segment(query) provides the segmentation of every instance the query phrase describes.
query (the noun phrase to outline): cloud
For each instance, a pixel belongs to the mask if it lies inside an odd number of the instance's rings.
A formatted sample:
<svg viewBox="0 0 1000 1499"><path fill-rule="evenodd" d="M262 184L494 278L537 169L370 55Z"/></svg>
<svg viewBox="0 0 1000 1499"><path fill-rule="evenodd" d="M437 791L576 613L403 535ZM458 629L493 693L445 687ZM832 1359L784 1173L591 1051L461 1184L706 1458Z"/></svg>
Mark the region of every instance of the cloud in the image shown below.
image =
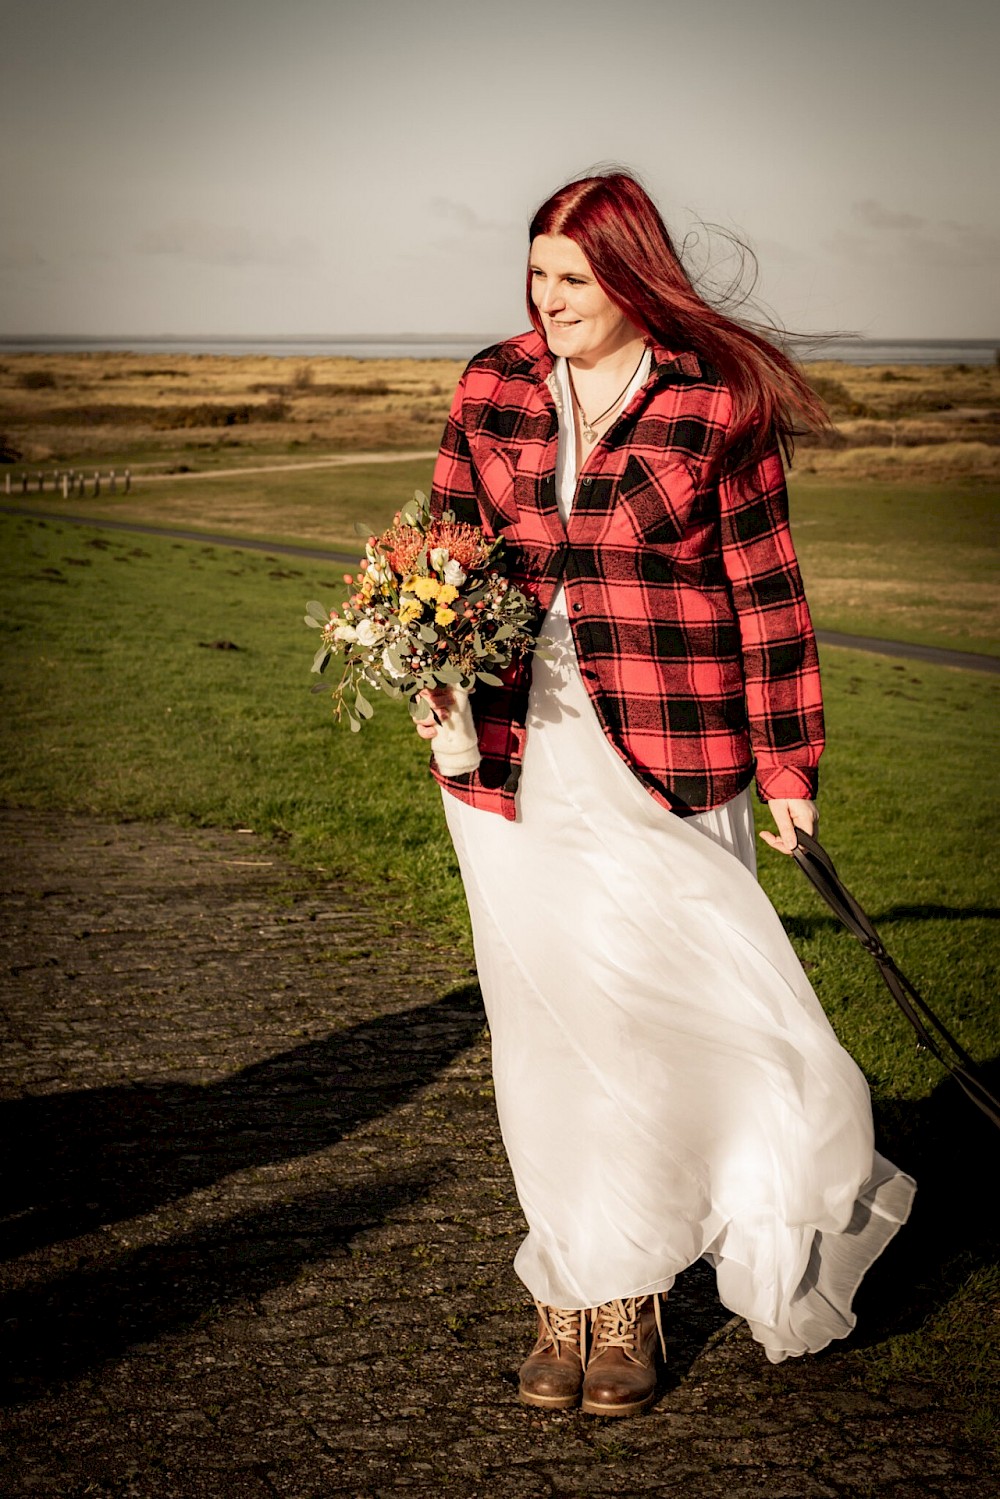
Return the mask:
<svg viewBox="0 0 1000 1499"><path fill-rule="evenodd" d="M266 231L252 230L244 226L222 226L192 220L171 222L145 232L136 244L139 254L164 256L224 267L258 266L281 267L307 265L316 259L316 247L305 238L283 239Z"/></svg>
<svg viewBox="0 0 1000 1499"><path fill-rule="evenodd" d="M922 228L926 222L923 218L891 209L872 197L853 203L852 214L865 228L877 230L916 230Z"/></svg>
<svg viewBox="0 0 1000 1499"><path fill-rule="evenodd" d="M34 244L23 241L12 241L0 246L0 271L17 272L42 268L48 263Z"/></svg>
<svg viewBox="0 0 1000 1499"><path fill-rule="evenodd" d="M993 267L1000 259L1000 231L982 224L973 224L952 220L930 220L914 219L911 225L894 225L898 232L892 239L840 229L823 241L821 246L838 258L860 265L879 267L919 264L950 272ZM898 215L900 219L912 216Z"/></svg>
<svg viewBox="0 0 1000 1499"><path fill-rule="evenodd" d="M507 232L514 226L509 222L502 222L483 218L470 205L440 196L432 199L429 206L434 215L444 219L471 233L486 233Z"/></svg>

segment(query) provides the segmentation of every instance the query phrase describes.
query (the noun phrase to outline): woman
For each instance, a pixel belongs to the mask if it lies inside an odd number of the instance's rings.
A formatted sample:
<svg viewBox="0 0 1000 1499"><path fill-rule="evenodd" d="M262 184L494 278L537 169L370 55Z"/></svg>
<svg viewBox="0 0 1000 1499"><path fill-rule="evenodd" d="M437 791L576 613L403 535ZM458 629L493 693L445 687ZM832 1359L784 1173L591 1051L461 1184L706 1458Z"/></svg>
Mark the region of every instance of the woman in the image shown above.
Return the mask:
<svg viewBox="0 0 1000 1499"><path fill-rule="evenodd" d="M851 1299L865 1271L906 1218L915 1184L874 1152L869 1092L860 1071L840 1047L756 878L749 784L754 777L777 828L760 836L787 854L799 828L816 831L815 787L824 731L815 643L789 533L780 444L789 449L793 421L822 422L822 409L796 367L762 337L708 306L691 286L655 206L633 177L616 172L572 182L542 205L531 224L527 303L533 331L478 354L460 381L435 470L432 503L505 537L510 576L537 597L550 650L474 696L482 763L471 776L438 779L463 876L491 1033L498 1116L529 1231L514 1262L538 1309L537 1343L520 1370L520 1398L531 1405L626 1417L652 1404L664 1334L663 1299L678 1273L702 1256L715 1266L721 1301L744 1317L772 1361L818 1349L852 1328ZM448 716L448 690L431 695L438 719Z"/></svg>

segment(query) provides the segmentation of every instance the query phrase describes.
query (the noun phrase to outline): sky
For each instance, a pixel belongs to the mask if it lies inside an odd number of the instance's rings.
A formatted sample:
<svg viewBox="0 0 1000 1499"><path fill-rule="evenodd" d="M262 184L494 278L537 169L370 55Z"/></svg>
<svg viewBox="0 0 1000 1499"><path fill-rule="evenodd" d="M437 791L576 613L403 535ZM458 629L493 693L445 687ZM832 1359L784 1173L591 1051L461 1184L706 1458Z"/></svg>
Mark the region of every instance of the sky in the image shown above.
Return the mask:
<svg viewBox="0 0 1000 1499"><path fill-rule="evenodd" d="M733 262L714 224L747 240L760 261L753 310L795 331L851 332L870 337L1000 337L1000 205L995 146L1000 136L1000 7L978 0L349 0L0 0L4 52L0 104L0 334L163 335L511 334L524 328L523 271L530 214L560 184L602 163L634 169L657 200L674 238L716 284L725 284Z"/></svg>

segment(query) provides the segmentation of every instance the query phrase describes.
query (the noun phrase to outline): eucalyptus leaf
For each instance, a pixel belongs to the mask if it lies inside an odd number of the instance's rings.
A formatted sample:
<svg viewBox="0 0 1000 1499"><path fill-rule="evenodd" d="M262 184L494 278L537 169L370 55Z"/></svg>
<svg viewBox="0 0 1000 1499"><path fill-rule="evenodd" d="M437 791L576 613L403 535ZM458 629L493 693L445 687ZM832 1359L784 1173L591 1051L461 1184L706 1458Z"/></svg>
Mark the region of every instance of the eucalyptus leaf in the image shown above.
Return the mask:
<svg viewBox="0 0 1000 1499"><path fill-rule="evenodd" d="M432 715L432 705L426 698L412 698L408 704L410 713L414 720L418 722L426 721Z"/></svg>
<svg viewBox="0 0 1000 1499"><path fill-rule="evenodd" d="M320 672L324 669L330 653L329 647L324 644L319 648L315 654L311 668L311 672Z"/></svg>
<svg viewBox="0 0 1000 1499"><path fill-rule="evenodd" d="M306 603L307 615L313 617L324 625L328 622L329 617L329 613L322 604L317 601L313 600Z"/></svg>
<svg viewBox="0 0 1000 1499"><path fill-rule="evenodd" d="M312 628L323 628L324 626L322 622L314 616L308 614L303 617L305 625Z"/></svg>
<svg viewBox="0 0 1000 1499"><path fill-rule="evenodd" d="M487 671L477 670L476 677L481 681L492 686L503 686L502 679Z"/></svg>
<svg viewBox="0 0 1000 1499"><path fill-rule="evenodd" d="M438 638L437 632L432 626L425 624L418 625L417 632L416 632L419 639L425 643L435 643Z"/></svg>
<svg viewBox="0 0 1000 1499"><path fill-rule="evenodd" d="M369 719L374 715L374 708L362 694L358 692L355 699L355 710L362 718Z"/></svg>
<svg viewBox="0 0 1000 1499"><path fill-rule="evenodd" d="M449 665L444 665L435 668L435 675L441 683L452 685L456 685L460 683L462 679L462 672L453 666Z"/></svg>

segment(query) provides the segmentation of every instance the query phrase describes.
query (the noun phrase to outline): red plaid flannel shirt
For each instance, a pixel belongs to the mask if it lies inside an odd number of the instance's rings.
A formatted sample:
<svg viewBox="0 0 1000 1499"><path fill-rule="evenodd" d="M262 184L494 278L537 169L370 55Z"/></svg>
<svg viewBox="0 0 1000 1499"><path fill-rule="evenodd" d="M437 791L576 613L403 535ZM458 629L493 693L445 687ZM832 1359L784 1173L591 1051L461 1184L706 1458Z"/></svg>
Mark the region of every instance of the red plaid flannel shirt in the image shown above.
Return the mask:
<svg viewBox="0 0 1000 1499"><path fill-rule="evenodd" d="M563 525L554 490L559 420L546 379L555 363L543 339L532 331L484 351L470 362L456 392L434 473L431 504L505 538L509 577L538 600L541 619L562 579L581 673L608 741L657 801L685 816L729 801L756 776L760 797L812 797L823 743L823 718L816 647L788 525L784 471L776 446L757 465L711 474L732 407L725 385L690 352L673 354L654 344L650 378L590 454L580 471L570 519ZM478 684L472 701L483 762L474 774L436 778L450 791L472 805L515 819L530 678L530 658L506 670L502 688Z"/></svg>

